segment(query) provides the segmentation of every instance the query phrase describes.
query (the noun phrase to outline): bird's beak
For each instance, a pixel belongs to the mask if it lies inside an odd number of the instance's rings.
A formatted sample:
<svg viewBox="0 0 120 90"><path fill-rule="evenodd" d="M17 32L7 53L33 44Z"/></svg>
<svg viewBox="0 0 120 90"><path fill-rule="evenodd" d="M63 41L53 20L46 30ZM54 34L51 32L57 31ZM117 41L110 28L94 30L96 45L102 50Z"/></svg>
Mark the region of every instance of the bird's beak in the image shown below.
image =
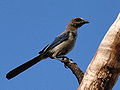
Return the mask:
<svg viewBox="0 0 120 90"><path fill-rule="evenodd" d="M85 20L84 19L84 23L89 23L89 21Z"/></svg>

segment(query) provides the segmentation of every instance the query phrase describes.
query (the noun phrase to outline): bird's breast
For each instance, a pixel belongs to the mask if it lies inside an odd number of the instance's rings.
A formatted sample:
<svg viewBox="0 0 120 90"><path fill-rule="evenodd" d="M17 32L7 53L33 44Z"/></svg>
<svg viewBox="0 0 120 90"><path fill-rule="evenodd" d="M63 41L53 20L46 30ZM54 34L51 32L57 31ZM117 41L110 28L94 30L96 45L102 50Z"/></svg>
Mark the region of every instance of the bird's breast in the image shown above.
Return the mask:
<svg viewBox="0 0 120 90"><path fill-rule="evenodd" d="M69 37L69 38L58 45L56 46L51 50L49 51L52 53L58 53L60 55L64 55L71 51L73 48L76 40L77 39L72 36Z"/></svg>

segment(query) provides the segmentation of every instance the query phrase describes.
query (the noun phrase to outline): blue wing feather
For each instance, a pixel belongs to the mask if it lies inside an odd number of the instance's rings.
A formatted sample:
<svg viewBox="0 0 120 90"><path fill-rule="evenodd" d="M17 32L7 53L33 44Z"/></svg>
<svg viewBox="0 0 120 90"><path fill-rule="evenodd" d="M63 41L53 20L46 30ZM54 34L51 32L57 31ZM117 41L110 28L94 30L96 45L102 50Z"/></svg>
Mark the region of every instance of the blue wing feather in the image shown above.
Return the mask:
<svg viewBox="0 0 120 90"><path fill-rule="evenodd" d="M67 33L65 33L61 35L55 38L55 39L50 45L48 48L52 48L58 45L69 38L69 34Z"/></svg>
<svg viewBox="0 0 120 90"><path fill-rule="evenodd" d="M53 48L61 43L69 38L69 32L65 33L64 33L57 37L55 39L51 44L49 44L41 51L38 53L41 54L43 52L48 51L48 50Z"/></svg>

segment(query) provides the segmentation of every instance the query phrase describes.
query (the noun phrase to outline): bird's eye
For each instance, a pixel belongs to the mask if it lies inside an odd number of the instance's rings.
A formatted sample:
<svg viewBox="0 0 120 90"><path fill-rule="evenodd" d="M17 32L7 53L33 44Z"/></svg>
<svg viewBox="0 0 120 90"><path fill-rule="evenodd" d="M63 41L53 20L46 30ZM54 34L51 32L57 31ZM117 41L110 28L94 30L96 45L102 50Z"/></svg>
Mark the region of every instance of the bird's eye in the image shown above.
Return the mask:
<svg viewBox="0 0 120 90"><path fill-rule="evenodd" d="M77 18L73 18L72 21L75 22L79 22L84 21L84 19L79 17L75 17Z"/></svg>
<svg viewBox="0 0 120 90"><path fill-rule="evenodd" d="M71 20L75 22L79 22L83 19L78 17L77 17Z"/></svg>

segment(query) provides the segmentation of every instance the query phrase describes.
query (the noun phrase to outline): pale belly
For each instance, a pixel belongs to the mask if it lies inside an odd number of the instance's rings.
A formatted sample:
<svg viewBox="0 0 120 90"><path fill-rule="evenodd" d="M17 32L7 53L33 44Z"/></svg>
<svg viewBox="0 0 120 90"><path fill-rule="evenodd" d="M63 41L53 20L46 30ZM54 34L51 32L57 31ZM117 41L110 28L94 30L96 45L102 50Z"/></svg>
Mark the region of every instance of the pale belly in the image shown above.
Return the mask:
<svg viewBox="0 0 120 90"><path fill-rule="evenodd" d="M75 42L75 40L69 40L65 41L60 44L56 46L51 50L49 51L54 54L52 56L54 57L59 56L63 55L62 56L67 54L68 53L73 49Z"/></svg>

